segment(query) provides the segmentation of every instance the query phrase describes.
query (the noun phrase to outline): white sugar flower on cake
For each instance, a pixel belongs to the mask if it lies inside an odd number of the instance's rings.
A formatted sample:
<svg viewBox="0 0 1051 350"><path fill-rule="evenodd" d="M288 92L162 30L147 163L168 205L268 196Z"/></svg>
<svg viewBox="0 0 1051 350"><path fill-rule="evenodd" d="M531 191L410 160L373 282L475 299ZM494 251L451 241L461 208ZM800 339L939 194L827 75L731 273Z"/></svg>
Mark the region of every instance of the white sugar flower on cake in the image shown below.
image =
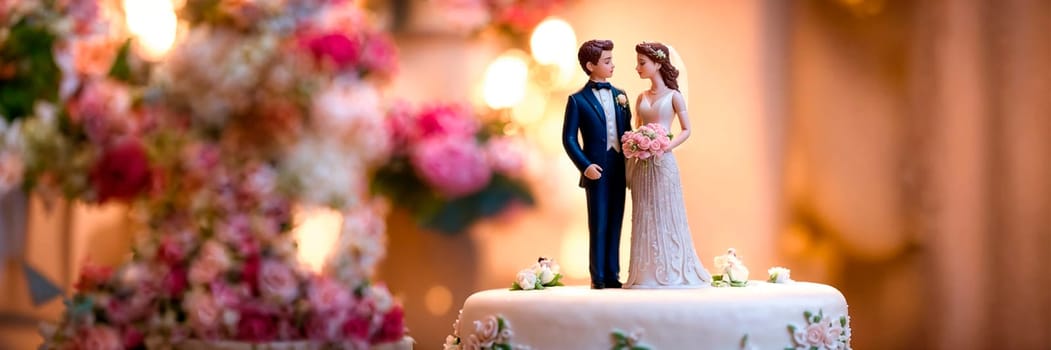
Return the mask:
<svg viewBox="0 0 1051 350"><path fill-rule="evenodd" d="M560 286L564 285L560 281L563 276L559 272L561 267L552 259L540 257L537 262L530 267L520 270L517 274L511 290L524 290L543 289L546 287Z"/></svg>
<svg viewBox="0 0 1051 350"><path fill-rule="evenodd" d="M734 248L729 248L727 254L715 257L714 264L716 273L713 277L712 285L718 287L727 287L725 286L742 287L747 285L749 273L748 269L738 257Z"/></svg>
<svg viewBox="0 0 1051 350"><path fill-rule="evenodd" d="M791 272L789 269L782 267L773 267L768 270L769 279L768 277L768 282L773 283L789 283L794 282L790 277Z"/></svg>

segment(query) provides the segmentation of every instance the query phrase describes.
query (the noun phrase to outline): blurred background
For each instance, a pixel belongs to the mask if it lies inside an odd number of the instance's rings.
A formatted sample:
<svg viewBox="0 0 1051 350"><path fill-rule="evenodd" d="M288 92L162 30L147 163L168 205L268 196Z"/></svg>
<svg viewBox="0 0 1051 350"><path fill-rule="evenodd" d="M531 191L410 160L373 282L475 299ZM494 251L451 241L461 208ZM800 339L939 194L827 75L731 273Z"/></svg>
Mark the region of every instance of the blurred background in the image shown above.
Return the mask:
<svg viewBox="0 0 1051 350"><path fill-rule="evenodd" d="M650 86L634 72L636 43L655 40L673 46L683 58L681 79L694 127L692 139L678 149L687 209L697 251L704 264L734 246L757 277L770 266L789 267L794 279L830 284L843 292L850 306L855 349L1051 349L1051 2L1039 0L940 0L652 1L540 1L547 19L523 28L478 30L487 1L365 1L385 21L399 50L400 70L386 91L413 102L464 100L510 117L526 146L525 175L536 204L517 206L453 233L422 228L395 205L388 218L387 256L377 276L405 303L407 325L420 350L440 349L465 298L478 290L509 287L515 273L542 255L559 260L568 284L587 283L587 234L584 192L575 185L578 174L562 150L559 136L566 97L587 81L575 60L576 48L585 40L599 38L615 41L613 83L633 97ZM0 348L31 349L38 345L37 322L57 320L63 307L59 300L33 307L24 272L13 260L21 257L69 293L84 259L115 266L126 258L133 238L124 205L89 206L76 202L47 202L13 192L0 201L0 223L25 218L26 236L4 235L0 298ZM300 255L308 262L326 254L340 219L316 215L300 231ZM626 258L630 233L624 232L622 256Z"/></svg>

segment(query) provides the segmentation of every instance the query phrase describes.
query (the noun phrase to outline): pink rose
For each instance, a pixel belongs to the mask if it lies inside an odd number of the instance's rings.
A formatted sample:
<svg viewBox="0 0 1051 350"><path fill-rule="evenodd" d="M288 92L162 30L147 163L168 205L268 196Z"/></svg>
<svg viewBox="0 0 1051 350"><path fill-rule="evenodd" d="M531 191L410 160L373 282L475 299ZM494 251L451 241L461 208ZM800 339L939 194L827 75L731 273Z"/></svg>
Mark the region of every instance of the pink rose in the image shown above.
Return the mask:
<svg viewBox="0 0 1051 350"><path fill-rule="evenodd" d="M346 317L346 312L342 310L330 312L318 312L311 315L306 327L307 338L314 340L335 341L342 340L343 336L343 327Z"/></svg>
<svg viewBox="0 0 1051 350"><path fill-rule="evenodd" d="M210 283L217 278L231 266L231 259L228 253L225 245L215 240L208 240L203 244L197 257L193 262L189 272L189 280L191 283L201 285Z"/></svg>
<svg viewBox="0 0 1051 350"><path fill-rule="evenodd" d="M494 171L509 177L517 177L522 171L524 166L522 148L512 140L508 138L496 138L488 140L486 147L486 154L490 165Z"/></svg>
<svg viewBox="0 0 1051 350"><path fill-rule="evenodd" d="M96 192L99 202L104 202L111 199L124 200L131 200L138 194L149 188L151 172L145 149L139 140L129 139L103 151L101 159L95 165L90 174L91 181Z"/></svg>
<svg viewBox="0 0 1051 350"><path fill-rule="evenodd" d="M268 259L263 262L261 266L259 278L259 288L263 295L272 298L281 303L286 303L290 302L296 298L299 292L299 282L294 272L286 263Z"/></svg>
<svg viewBox="0 0 1051 350"><path fill-rule="evenodd" d="M175 233L162 235L158 246L157 257L165 264L170 266L180 264L186 256L187 252L187 242L186 238L189 233L183 232L179 232Z"/></svg>
<svg viewBox="0 0 1051 350"><path fill-rule="evenodd" d="M838 323L833 321L833 319L829 318L826 325L827 331L824 343L825 346L830 349L835 349L839 347L839 338L843 335L844 329Z"/></svg>
<svg viewBox="0 0 1051 350"><path fill-rule="evenodd" d="M360 41L353 39L342 33L336 32L317 35L305 39L305 45L317 60L323 64L333 64L338 70L357 65L361 55L361 45Z"/></svg>
<svg viewBox="0 0 1051 350"><path fill-rule="evenodd" d="M239 307L242 303L242 302L250 297L249 286L239 284L235 285L231 285L221 282L214 282L209 286L217 306L226 309L231 309Z"/></svg>
<svg viewBox="0 0 1051 350"><path fill-rule="evenodd" d="M417 118L416 133L418 137L426 138L446 136L456 136L464 139L473 137L480 127L479 123L475 120L472 112L470 108L466 106L458 104L450 104L446 105L439 105L423 109Z"/></svg>
<svg viewBox="0 0 1051 350"><path fill-rule="evenodd" d="M100 325L96 325L79 331L75 338L74 345L77 350L123 350L123 342L119 333L114 329L108 326Z"/></svg>
<svg viewBox="0 0 1051 350"><path fill-rule="evenodd" d="M396 306L384 315L378 333L373 336L372 343L376 344L392 342L400 340L404 337L405 328L404 323L404 311L400 306Z"/></svg>
<svg viewBox="0 0 1051 350"><path fill-rule="evenodd" d="M68 109L70 119L75 123L82 125L85 132L90 140L96 145L107 146L117 138L127 133L131 128L129 111L131 103L131 97L127 89L113 82L102 80L87 82L81 91L69 102Z"/></svg>
<svg viewBox="0 0 1051 350"><path fill-rule="evenodd" d="M499 324L496 317L491 316L483 320L474 322L475 326L475 331L474 335L477 335L480 346L484 348L491 347L499 335Z"/></svg>
<svg viewBox="0 0 1051 350"><path fill-rule="evenodd" d="M414 149L411 155L411 161L417 174L428 184L447 197L456 198L471 194L485 187L490 181L492 174L484 155L475 142L473 138L442 137L423 140Z"/></svg>
<svg viewBox="0 0 1051 350"><path fill-rule="evenodd" d="M647 150L651 150L651 140L647 138L643 137L639 139L637 143L639 148L642 150L646 151Z"/></svg>
<svg viewBox="0 0 1051 350"><path fill-rule="evenodd" d="M205 338L211 338L217 335L216 332L221 324L222 310L217 304L212 295L207 292L199 291L195 291L185 295L183 302L183 307L187 311L191 327L194 329L198 337Z"/></svg>
<svg viewBox="0 0 1051 350"><path fill-rule="evenodd" d="M819 322L810 325L806 328L805 333L805 338L807 345L816 346L823 346L825 339L827 335L827 329L826 324Z"/></svg>
<svg viewBox="0 0 1051 350"><path fill-rule="evenodd" d="M368 34L361 59L361 63L367 71L377 74L383 78L388 78L395 74L397 67L397 53L395 45L387 35L381 32L373 32Z"/></svg>
<svg viewBox="0 0 1051 350"><path fill-rule="evenodd" d="M75 286L77 291L82 292L92 291L100 287L108 281L112 275L113 271L111 267L94 264L87 260L82 268L79 279Z"/></svg>
<svg viewBox="0 0 1051 350"><path fill-rule="evenodd" d="M320 277L311 282L308 298L311 304L317 312L332 312L349 308L353 301L352 293L340 284L328 278Z"/></svg>

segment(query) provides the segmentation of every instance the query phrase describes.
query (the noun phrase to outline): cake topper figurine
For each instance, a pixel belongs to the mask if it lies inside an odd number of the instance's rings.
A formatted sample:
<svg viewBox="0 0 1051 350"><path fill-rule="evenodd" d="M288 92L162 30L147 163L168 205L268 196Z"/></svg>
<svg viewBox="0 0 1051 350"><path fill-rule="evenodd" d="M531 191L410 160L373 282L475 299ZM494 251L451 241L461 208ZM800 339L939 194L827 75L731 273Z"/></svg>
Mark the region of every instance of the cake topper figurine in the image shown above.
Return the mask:
<svg viewBox="0 0 1051 350"><path fill-rule="evenodd" d="M621 288L619 280L619 248L626 193L624 156L621 152L620 138L627 130L631 121L631 112L624 92L612 86L607 80L612 77L615 66L612 61L613 42L609 40L590 40L582 44L578 51L578 62L590 79L582 89L568 97L562 135L563 145L569 157L582 174L579 185L585 189L587 202L589 237L589 267L592 289Z"/></svg>
<svg viewBox="0 0 1051 350"><path fill-rule="evenodd" d="M690 122L684 96L679 90L678 78L679 72L672 62L675 51L662 43L644 42L636 45L637 61L636 70L640 78L650 80L651 88L639 94L635 108L637 112L636 131L624 136L625 153L630 158L627 163L627 184L632 194L632 231L628 280L624 284L624 288L698 288L708 286L712 278L697 257L687 220L677 163L672 151L691 135ZM672 139L666 136L676 118L682 129Z"/></svg>

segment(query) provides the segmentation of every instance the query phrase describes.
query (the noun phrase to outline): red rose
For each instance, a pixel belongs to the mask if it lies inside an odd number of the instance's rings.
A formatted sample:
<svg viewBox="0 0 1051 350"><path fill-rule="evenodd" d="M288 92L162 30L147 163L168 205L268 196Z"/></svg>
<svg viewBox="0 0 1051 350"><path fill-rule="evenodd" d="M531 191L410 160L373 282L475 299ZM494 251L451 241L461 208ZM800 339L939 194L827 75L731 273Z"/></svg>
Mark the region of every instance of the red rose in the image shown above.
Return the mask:
<svg viewBox="0 0 1051 350"><path fill-rule="evenodd" d="M237 339L252 342L261 342L275 340L277 328L270 315L258 310L250 308L242 308L238 324Z"/></svg>
<svg viewBox="0 0 1051 350"><path fill-rule="evenodd" d="M404 314L403 310L400 306L396 306L383 316L383 321L377 334L374 335L372 341L373 344L392 342L400 340L404 337Z"/></svg>
<svg viewBox="0 0 1051 350"><path fill-rule="evenodd" d="M346 337L352 340L365 340L369 338L369 334L370 322L369 318L356 315L351 315L343 325L343 332Z"/></svg>
<svg viewBox="0 0 1051 350"><path fill-rule="evenodd" d="M113 271L111 267L106 266L96 265L90 262L85 262L84 266L82 267L79 279L75 285L76 290L80 292L90 291L95 289L107 282L112 275Z"/></svg>
<svg viewBox="0 0 1051 350"><path fill-rule="evenodd" d="M90 177L97 194L99 202L104 202L110 199L129 200L150 186L151 182L151 174L145 149L139 140L126 140L106 150L91 172Z"/></svg>
<svg viewBox="0 0 1051 350"><path fill-rule="evenodd" d="M186 268L182 266L172 266L169 271L164 281L164 289L168 294L170 296L176 296L181 295L188 285L188 272Z"/></svg>
<svg viewBox="0 0 1051 350"><path fill-rule="evenodd" d="M253 295L258 295L259 291L259 274L261 267L261 260L259 254L254 254L245 259L243 271L243 278L249 285Z"/></svg>

